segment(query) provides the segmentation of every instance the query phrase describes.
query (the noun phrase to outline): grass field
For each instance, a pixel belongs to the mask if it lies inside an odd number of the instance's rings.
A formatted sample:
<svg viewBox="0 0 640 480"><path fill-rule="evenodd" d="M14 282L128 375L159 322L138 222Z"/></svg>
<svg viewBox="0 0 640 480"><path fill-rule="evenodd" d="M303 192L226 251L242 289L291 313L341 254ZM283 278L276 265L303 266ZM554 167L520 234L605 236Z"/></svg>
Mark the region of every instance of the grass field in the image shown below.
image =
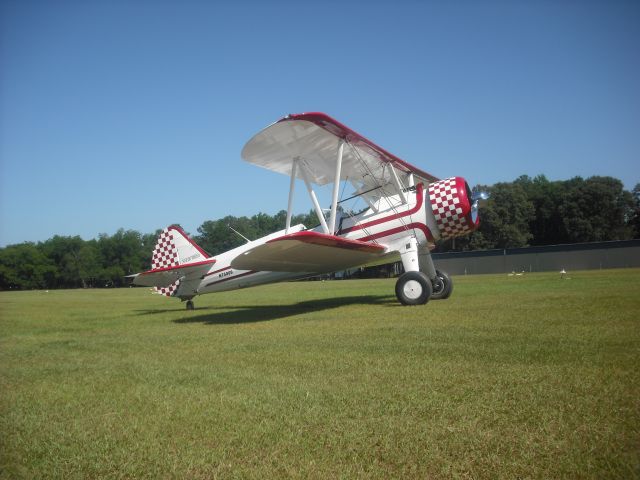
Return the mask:
<svg viewBox="0 0 640 480"><path fill-rule="evenodd" d="M0 478L422 478L640 478L640 270L626 270L575 272L569 281L556 274L542 274L456 277L453 297L421 307L399 307L393 295L394 280L287 283L197 298L195 311L187 312L181 303L152 295L146 289L0 292Z"/></svg>

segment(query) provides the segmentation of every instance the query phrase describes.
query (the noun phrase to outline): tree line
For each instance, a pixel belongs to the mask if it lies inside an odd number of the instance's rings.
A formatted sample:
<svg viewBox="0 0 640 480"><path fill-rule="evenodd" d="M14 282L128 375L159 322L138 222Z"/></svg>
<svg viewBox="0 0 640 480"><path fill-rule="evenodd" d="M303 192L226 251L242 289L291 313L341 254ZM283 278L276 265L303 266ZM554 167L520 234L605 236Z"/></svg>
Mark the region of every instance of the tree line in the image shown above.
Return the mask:
<svg viewBox="0 0 640 480"><path fill-rule="evenodd" d="M614 240L640 238L640 183L631 191L625 190L621 181L615 178L595 176L585 179L578 177L563 181L549 181L544 175L534 177L522 176L512 182L503 182L488 186L478 185L473 189L490 192L490 197L481 210L481 227L469 236L439 242L435 250L440 252ZM125 276L149 269L156 238L160 231L145 234L132 230L121 230L112 235L102 234L96 239L84 240L77 236L55 236L43 242L27 242L0 248L0 289L36 289L110 287L126 286ZM246 237L254 239L284 228L287 213L283 210L272 216L262 212L250 217L227 216L221 219L205 221L192 236L201 247L213 256L243 244L245 240L231 231L231 227ZM291 224L304 223L308 228L318 223L314 210L294 217Z"/></svg>
<svg viewBox="0 0 640 480"><path fill-rule="evenodd" d="M620 180L606 176L595 176L585 179L578 177L562 181L549 181L543 174L533 178L524 175L511 182L498 183L491 186L477 185L473 190L488 191L491 195L486 205L481 211L481 224L479 229L468 236L455 239L438 245L438 251L492 249L617 240L640 238L640 183L630 191L625 190Z"/></svg>

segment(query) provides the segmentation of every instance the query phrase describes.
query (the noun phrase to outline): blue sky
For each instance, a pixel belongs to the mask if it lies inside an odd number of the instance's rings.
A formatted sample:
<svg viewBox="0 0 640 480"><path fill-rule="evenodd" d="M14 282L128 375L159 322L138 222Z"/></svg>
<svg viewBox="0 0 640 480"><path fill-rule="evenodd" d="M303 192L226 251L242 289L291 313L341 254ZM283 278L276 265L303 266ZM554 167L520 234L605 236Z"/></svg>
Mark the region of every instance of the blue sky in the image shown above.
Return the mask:
<svg viewBox="0 0 640 480"><path fill-rule="evenodd" d="M621 179L628 190L640 181L640 2L634 1L463 1L455 2L401 1L245 2L183 1L3 1L0 6L0 245L44 240L54 235L79 235L87 239L125 227L147 233L177 222L193 233L205 220L287 209L288 178L248 165L239 158L243 145L254 133L288 113L322 110L406 161L440 177L463 175L471 185L511 181L523 174L544 174L551 180L606 174ZM299 194L297 211L309 211L308 198Z"/></svg>

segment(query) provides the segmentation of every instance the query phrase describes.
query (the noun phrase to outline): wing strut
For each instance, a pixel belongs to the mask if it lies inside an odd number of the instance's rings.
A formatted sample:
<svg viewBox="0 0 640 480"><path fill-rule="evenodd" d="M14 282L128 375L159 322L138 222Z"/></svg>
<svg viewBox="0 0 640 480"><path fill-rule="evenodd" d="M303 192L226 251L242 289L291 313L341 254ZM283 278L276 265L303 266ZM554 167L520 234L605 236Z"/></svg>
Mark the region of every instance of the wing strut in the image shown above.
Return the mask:
<svg viewBox="0 0 640 480"><path fill-rule="evenodd" d="M295 182L297 171L297 167L298 159L294 158L292 161L289 195L288 200L288 205L286 221L286 229L285 234L289 234L292 216L292 211L293 197L295 186Z"/></svg>
<svg viewBox="0 0 640 480"><path fill-rule="evenodd" d="M300 163L300 158L295 156L292 160L290 186L289 191L285 235L289 234L291 223L293 199L295 187L295 180L299 169L300 175L305 183L310 197L315 209L319 221L325 234L334 235L336 231L335 225L336 221L338 201L344 145L344 140L341 139L338 145L337 157L335 173L329 224L327 224L325 217L317 199L317 197L311 185L307 169L304 163Z"/></svg>
<svg viewBox="0 0 640 480"><path fill-rule="evenodd" d="M338 199L339 190L341 174L342 161L343 157L344 141L345 140L341 139L338 146L337 158L335 175L332 199L330 221L329 228L331 236L335 234L335 228Z"/></svg>
<svg viewBox="0 0 640 480"><path fill-rule="evenodd" d="M396 188L397 192L399 195L403 204L407 204L407 200L405 195L403 191L403 188L401 184L397 175L397 173L393 165L389 164L389 165Z"/></svg>
<svg viewBox="0 0 640 480"><path fill-rule="evenodd" d="M329 229L318 201L315 193L308 178L308 176L305 165L301 163L300 167L300 171L303 181L304 181L313 204L316 211L317 216L322 226L323 230L325 234L329 234Z"/></svg>

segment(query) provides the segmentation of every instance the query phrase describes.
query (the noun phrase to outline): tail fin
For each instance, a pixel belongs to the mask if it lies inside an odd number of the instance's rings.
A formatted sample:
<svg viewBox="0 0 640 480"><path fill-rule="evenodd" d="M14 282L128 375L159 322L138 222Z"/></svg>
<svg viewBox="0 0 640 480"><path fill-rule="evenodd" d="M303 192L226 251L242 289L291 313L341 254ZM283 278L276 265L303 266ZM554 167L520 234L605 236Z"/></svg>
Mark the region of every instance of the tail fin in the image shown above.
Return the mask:
<svg viewBox="0 0 640 480"><path fill-rule="evenodd" d="M169 226L162 231L158 237L152 256L151 267L152 270L165 268L203 261L208 258L207 253L200 247L178 226ZM180 281L180 279L167 287L154 287L154 291L159 294L167 296L173 296L177 291Z"/></svg>

